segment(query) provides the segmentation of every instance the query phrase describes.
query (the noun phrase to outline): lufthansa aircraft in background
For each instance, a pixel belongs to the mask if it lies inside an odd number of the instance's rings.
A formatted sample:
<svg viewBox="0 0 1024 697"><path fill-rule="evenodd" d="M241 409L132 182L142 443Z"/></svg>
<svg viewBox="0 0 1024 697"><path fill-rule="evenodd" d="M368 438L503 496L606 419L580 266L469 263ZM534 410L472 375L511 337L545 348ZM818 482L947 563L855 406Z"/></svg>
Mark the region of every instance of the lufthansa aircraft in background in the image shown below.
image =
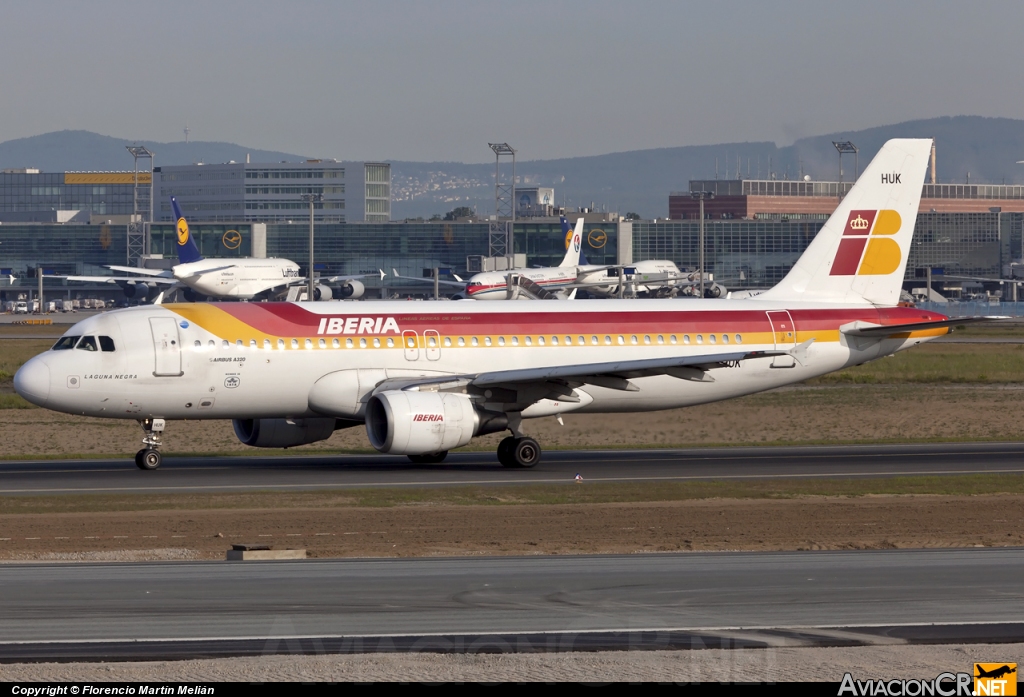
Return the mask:
<svg viewBox="0 0 1024 697"><path fill-rule="evenodd" d="M128 308L88 318L71 327L52 349L29 360L14 376L15 390L29 402L56 411L100 417L138 420L146 434L135 462L144 470L159 467L161 436L168 420L231 419L240 442L256 447L290 447L327 439L337 429L363 425L372 446L382 453L406 455L415 462L441 462L449 450L467 445L476 436L510 430L498 448L498 460L507 467L533 467L541 458L540 444L524 432L529 419L573 412L644 412L710 403L783 386L890 355L947 333L950 327L970 321L898 304L932 141L924 139L894 139L885 144L781 283L750 300L695 300L679 303L651 300L595 300L583 303L404 303L373 301L341 305L326 303L200 303Z"/></svg>
<svg viewBox="0 0 1024 697"><path fill-rule="evenodd" d="M221 299L248 300L269 295L292 286L300 286L307 282L296 263L286 259L248 257L237 259L207 259L202 256L189 230L188 224L175 198L170 199L176 222L177 244L179 263L168 270L159 270L119 266L108 266L113 270L136 275L127 277L101 276L68 276L67 280L100 283L116 283L123 288L127 297L144 300L155 287L162 287L165 293L176 287L184 287L185 298L192 302L203 296ZM314 300L331 300L335 291L322 283L342 281L339 298L352 299L361 297L365 289L359 279L366 275L325 277L316 287Z"/></svg>

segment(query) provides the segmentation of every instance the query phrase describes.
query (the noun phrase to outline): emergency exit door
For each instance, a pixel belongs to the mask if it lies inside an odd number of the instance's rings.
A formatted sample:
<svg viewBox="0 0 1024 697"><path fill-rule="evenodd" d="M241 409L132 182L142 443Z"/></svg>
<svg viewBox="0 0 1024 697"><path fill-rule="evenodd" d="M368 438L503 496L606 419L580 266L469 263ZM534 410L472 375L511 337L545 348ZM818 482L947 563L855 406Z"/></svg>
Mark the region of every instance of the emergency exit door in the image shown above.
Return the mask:
<svg viewBox="0 0 1024 697"><path fill-rule="evenodd" d="M183 373L182 369L180 343L177 323L174 318L150 318L151 329L153 338L155 354L155 363L154 376L181 376Z"/></svg>
<svg viewBox="0 0 1024 697"><path fill-rule="evenodd" d="M788 311L768 311L767 315L772 327L774 338L774 349L781 351L786 351L796 348L796 330L791 316ZM795 358L791 356L775 356L771 368L791 368L796 366Z"/></svg>

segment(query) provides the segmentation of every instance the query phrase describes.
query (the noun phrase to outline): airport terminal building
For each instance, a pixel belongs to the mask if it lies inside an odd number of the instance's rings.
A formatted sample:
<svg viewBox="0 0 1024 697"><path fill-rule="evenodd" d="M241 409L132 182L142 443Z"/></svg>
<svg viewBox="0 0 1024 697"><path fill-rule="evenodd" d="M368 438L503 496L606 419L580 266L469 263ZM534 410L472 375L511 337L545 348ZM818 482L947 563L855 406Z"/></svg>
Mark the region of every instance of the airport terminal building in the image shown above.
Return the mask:
<svg viewBox="0 0 1024 697"><path fill-rule="evenodd" d="M308 257L308 204L299 199L302 193L324 194L315 211L316 271L330 276L398 270L401 275L420 276L435 266L466 275L470 258L489 254L490 222L390 221L390 166L381 163L311 162L305 163L200 165L161 168L154 172L155 222L150 226L148 251L163 260L148 259L148 265L168 266L175 261L174 226L170 220L169 195L179 196L202 254L212 258L263 256L290 258L305 267ZM104 274L106 265L130 263L126 232L132 210L148 211L148 172L140 173L137 191L134 172L49 173L11 170L0 175L0 293L34 286L37 266L47 275ZM850 183L728 180L693 180L690 191L711 191L716 197L706 203L706 260L715 280L731 289L766 288L782 279L815 236ZM1010 263L1024 257L1024 186L926 184L906 276L908 289L922 268L931 267L950 275L1004 278ZM669 196L673 219L652 221L591 220L585 224L583 254L591 264L626 264L649 259L669 259L685 270L698 267L699 220L689 191ZM515 253L525 255L529 266L555 266L564 255L564 240L556 217L517 219L513 229ZM389 277L367 279L368 297L425 290L421 286ZM77 294L83 289L53 278L45 286ZM105 289L116 296L116 285Z"/></svg>
<svg viewBox="0 0 1024 697"><path fill-rule="evenodd" d="M169 198L175 196L187 217L199 221L286 222L292 220L308 220L309 203L301 199L302 195L313 194L323 198L313 203L315 222L330 223L361 222L387 223L391 217L391 179L390 164L382 163L310 160L300 163L252 164L247 163L201 164L155 168L153 176L153 195L157 203L154 221L169 221L172 217Z"/></svg>

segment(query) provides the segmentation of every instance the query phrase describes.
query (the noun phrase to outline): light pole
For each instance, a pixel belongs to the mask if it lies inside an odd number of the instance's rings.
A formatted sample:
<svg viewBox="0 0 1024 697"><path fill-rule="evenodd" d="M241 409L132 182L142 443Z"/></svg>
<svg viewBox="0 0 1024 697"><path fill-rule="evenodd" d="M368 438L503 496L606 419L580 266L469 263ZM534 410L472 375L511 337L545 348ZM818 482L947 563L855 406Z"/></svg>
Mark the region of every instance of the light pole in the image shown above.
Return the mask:
<svg viewBox="0 0 1024 697"><path fill-rule="evenodd" d="M315 289L314 268L314 203L323 201L323 193L310 193L301 195L302 200L309 202L309 250L308 283L307 300L312 301L315 299L314 294Z"/></svg>
<svg viewBox="0 0 1024 697"><path fill-rule="evenodd" d="M703 298L705 290L705 226L704 201L713 199L715 195L709 191L691 191L691 197L695 199L699 200L699 213L700 217L699 230L699 253L700 297Z"/></svg>
<svg viewBox="0 0 1024 697"><path fill-rule="evenodd" d="M859 176L859 150L852 142L846 141L839 142L833 140L833 144L839 154L840 175L839 180L840 186L839 197L843 198L842 187L843 180L842 157L844 153L848 154L852 153L855 157L855 174L854 183Z"/></svg>

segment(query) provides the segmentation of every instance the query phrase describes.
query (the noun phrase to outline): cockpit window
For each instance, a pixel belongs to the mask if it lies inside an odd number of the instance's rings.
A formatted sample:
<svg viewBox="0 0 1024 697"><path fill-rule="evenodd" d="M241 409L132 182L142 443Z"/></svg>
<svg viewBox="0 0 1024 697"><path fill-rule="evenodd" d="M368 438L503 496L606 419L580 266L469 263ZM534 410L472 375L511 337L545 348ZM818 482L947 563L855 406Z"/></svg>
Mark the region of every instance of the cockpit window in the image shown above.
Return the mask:
<svg viewBox="0 0 1024 697"><path fill-rule="evenodd" d="M77 336L66 336L62 337L56 342L52 348L55 351L72 349L80 337L76 335Z"/></svg>
<svg viewBox="0 0 1024 697"><path fill-rule="evenodd" d="M97 347L95 337L91 336L83 336L76 346L77 350L98 351Z"/></svg>
<svg viewBox="0 0 1024 697"><path fill-rule="evenodd" d="M114 352L115 350L114 342L112 338L107 336L99 336L99 340L100 346L102 351L107 352Z"/></svg>

